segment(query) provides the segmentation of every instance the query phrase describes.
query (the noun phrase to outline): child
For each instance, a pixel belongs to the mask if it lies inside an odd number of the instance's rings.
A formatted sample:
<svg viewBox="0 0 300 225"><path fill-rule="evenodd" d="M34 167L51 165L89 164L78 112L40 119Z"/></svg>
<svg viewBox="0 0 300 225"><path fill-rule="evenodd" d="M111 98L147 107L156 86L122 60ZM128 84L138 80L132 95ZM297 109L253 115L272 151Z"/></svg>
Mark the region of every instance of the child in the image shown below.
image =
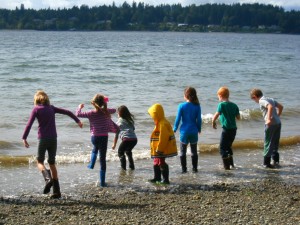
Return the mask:
<svg viewBox="0 0 300 225"><path fill-rule="evenodd" d="M233 159L232 144L235 138L237 130L236 119L240 120L240 115L238 106L234 103L229 101L229 89L226 87L221 87L217 93L220 103L218 104L217 111L213 117L212 122L213 129L217 129L216 120L220 117L220 122L222 126L222 132L220 142L220 153L223 160L224 168L226 170L230 170L230 166L234 167Z"/></svg>
<svg viewBox="0 0 300 225"><path fill-rule="evenodd" d="M117 122L117 124L120 128L119 132L116 133L114 141L112 148L114 150L116 146L118 139L119 134L122 141L122 142L119 147L118 151L118 155L120 159L121 164L121 168L126 171L126 158L124 154L125 153L126 153L129 163L129 168L133 170L135 169L134 163L132 155L132 150L135 146L137 143L137 138L135 132L134 120L134 116L133 116L125 105L123 105L118 108L118 114L119 118Z"/></svg>
<svg viewBox="0 0 300 225"><path fill-rule="evenodd" d="M150 180L150 182L154 183L169 184L169 169L168 165L165 161L165 158L175 156L177 155L177 149L175 136L170 123L165 117L163 107L159 104L153 104L148 110L148 112L154 121L155 125L154 129L152 132L150 142L151 156L154 160L154 179ZM163 177L163 180L161 180L161 173Z"/></svg>
<svg viewBox="0 0 300 225"><path fill-rule="evenodd" d="M83 118L88 118L90 123L91 141L93 145L93 149L91 155L91 161L88 167L93 170L95 162L97 158L98 150L100 157L100 187L106 187L105 181L106 167L106 156L108 140L108 132L112 132L116 133L119 129L117 125L111 120L111 115L117 111L115 109L111 109L107 108L107 104L108 98L100 94L96 94L91 101L91 103L95 108L95 110L91 110L87 112L81 112L81 109L84 108L84 104L80 104L76 112L76 116Z"/></svg>
<svg viewBox="0 0 300 225"><path fill-rule="evenodd" d="M44 91L37 91L34 97L34 106L27 124L22 137L25 148L29 148L29 145L27 141L28 136L35 119L37 118L39 126L38 127L38 138L39 140L37 156L37 168L41 171L46 183L43 192L45 194L49 193L52 186L53 186L53 194L50 198L60 198L61 196L57 170L55 165L55 161L57 148L57 136L55 120L55 114L57 113L67 115L73 119L77 123L80 128L82 128L82 124L80 120L71 112L65 109L57 108L52 105L50 105L50 101L47 95ZM46 151L48 151L48 161L50 170L46 169L44 164L45 156Z"/></svg>
<svg viewBox="0 0 300 225"><path fill-rule="evenodd" d="M262 111L265 122L265 127L264 150L264 161L263 165L267 168L274 168L274 166L270 164L272 156L275 166L279 166L279 155L278 150L281 131L281 123L280 116L283 110L283 106L275 100L271 98L264 97L262 91L259 89L253 89L250 94L252 100L253 100L257 103L259 103L261 111Z"/></svg>
<svg viewBox="0 0 300 225"><path fill-rule="evenodd" d="M182 123L180 129L180 158L182 170L182 174L187 172L187 165L186 158L187 146L190 142L192 164L193 168L193 172L197 172L198 158L197 146L198 140L198 132L200 135L201 131L202 120L201 117L201 109L196 90L192 87L187 87L184 91L184 98L186 102L179 104L177 114L174 125L174 132L176 132L181 121Z"/></svg>

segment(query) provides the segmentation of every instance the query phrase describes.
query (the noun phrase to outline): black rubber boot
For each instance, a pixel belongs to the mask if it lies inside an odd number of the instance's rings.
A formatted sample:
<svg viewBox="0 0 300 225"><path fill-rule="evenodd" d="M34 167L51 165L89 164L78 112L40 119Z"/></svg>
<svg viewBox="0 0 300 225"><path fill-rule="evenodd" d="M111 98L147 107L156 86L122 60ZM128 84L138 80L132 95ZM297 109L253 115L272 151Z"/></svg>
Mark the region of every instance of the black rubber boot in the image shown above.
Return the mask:
<svg viewBox="0 0 300 225"><path fill-rule="evenodd" d="M279 154L277 151L272 157L272 158L274 162L274 166L279 166L279 157L280 159Z"/></svg>
<svg viewBox="0 0 300 225"><path fill-rule="evenodd" d="M230 158L228 157L224 158L222 158L225 171L226 170L230 170Z"/></svg>
<svg viewBox="0 0 300 225"><path fill-rule="evenodd" d="M182 169L182 173L187 173L187 165L186 156L180 156L180 160Z"/></svg>
<svg viewBox="0 0 300 225"><path fill-rule="evenodd" d="M191 156L193 169L193 172L196 173L198 172L197 165L198 167L198 155L193 155L195 156Z"/></svg>
<svg viewBox="0 0 300 225"><path fill-rule="evenodd" d="M129 161L129 167L131 170L135 170L134 160L133 159L131 151L130 153L127 153L128 163Z"/></svg>
<svg viewBox="0 0 300 225"><path fill-rule="evenodd" d="M154 165L153 167L154 171L154 179L149 180L149 182L153 183L160 182L161 182L161 171L159 166L158 165Z"/></svg>
<svg viewBox="0 0 300 225"><path fill-rule="evenodd" d="M48 169L44 170L43 169L42 174L45 180L45 184L43 192L43 194L45 194L49 193L53 184L53 181L51 177L51 173L50 170L46 170Z"/></svg>
<svg viewBox="0 0 300 225"><path fill-rule="evenodd" d="M234 164L232 155L229 156L230 166L234 168Z"/></svg>
<svg viewBox="0 0 300 225"><path fill-rule="evenodd" d="M119 157L121 164L121 168L124 170L126 170L126 159L125 155L123 155Z"/></svg>
<svg viewBox="0 0 300 225"><path fill-rule="evenodd" d="M52 199L56 199L61 198L61 194L60 190L59 181L54 179L53 180L53 195L51 197Z"/></svg>
<svg viewBox="0 0 300 225"><path fill-rule="evenodd" d="M169 179L169 169L168 164L165 163L162 167L161 165L161 170L163 178L163 180L159 183L162 184L170 184Z"/></svg>
<svg viewBox="0 0 300 225"><path fill-rule="evenodd" d="M273 164L272 166L271 163L271 157L264 157L264 161L263 166L266 168L274 168Z"/></svg>

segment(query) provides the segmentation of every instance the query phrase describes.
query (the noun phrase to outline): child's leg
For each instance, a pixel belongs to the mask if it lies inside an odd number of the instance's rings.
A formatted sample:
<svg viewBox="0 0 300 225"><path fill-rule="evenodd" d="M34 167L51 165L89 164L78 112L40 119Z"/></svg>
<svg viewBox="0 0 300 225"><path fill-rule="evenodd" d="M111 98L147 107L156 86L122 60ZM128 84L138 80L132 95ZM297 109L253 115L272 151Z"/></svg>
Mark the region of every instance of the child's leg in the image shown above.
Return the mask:
<svg viewBox="0 0 300 225"><path fill-rule="evenodd" d="M197 165L198 167L198 154L197 147L198 139L198 135L197 133L195 134L189 135L188 138L189 143L190 141L191 155L193 169L193 172L198 172Z"/></svg>
<svg viewBox="0 0 300 225"><path fill-rule="evenodd" d="M279 163L279 153L278 153L280 137L281 133L281 124L277 124L279 125L274 125L276 126L274 132L273 137L273 141L270 147L273 151L272 152L272 158L274 162L274 165L278 165Z"/></svg>
<svg viewBox="0 0 300 225"><path fill-rule="evenodd" d="M129 168L133 170L135 169L134 162L132 154L132 150L135 146L137 144L137 140L131 140L133 141L128 141L128 145L126 150L125 151L126 154L128 159L129 164Z"/></svg>
<svg viewBox="0 0 300 225"><path fill-rule="evenodd" d="M106 156L107 150L108 136L99 136L98 138L97 136L96 143L98 145L96 145L99 149L100 167L100 185L101 187L105 187L106 186L105 182L106 170Z"/></svg>
<svg viewBox="0 0 300 225"><path fill-rule="evenodd" d="M220 154L222 158L223 164L225 170L229 170L230 168L231 161L230 158L230 151L231 147L230 136L228 130L224 129L223 129L221 134L220 143Z"/></svg>
<svg viewBox="0 0 300 225"><path fill-rule="evenodd" d="M265 125L265 132L264 147L264 151L263 153L264 157L263 166L267 168L273 168L273 166L269 163L271 162L272 150L271 150L273 143L272 144L273 140L272 141L274 130L274 126L269 126Z"/></svg>
<svg viewBox="0 0 300 225"><path fill-rule="evenodd" d="M180 160L182 169L182 173L186 173L187 171L187 165L186 156L187 148L187 144L185 144L181 142L180 145Z"/></svg>
<svg viewBox="0 0 300 225"><path fill-rule="evenodd" d="M127 142L122 141L120 145L119 144L118 152L119 160L120 158L121 168L124 170L126 170L126 159L125 154L124 154L127 147Z"/></svg>
<svg viewBox="0 0 300 225"><path fill-rule="evenodd" d="M154 158L153 161L154 177L153 179L149 180L149 181L153 183L160 182L161 180L161 175L160 162L159 158Z"/></svg>
<svg viewBox="0 0 300 225"><path fill-rule="evenodd" d="M192 160L193 172L198 172L197 166L198 164L198 156L197 147L197 143L192 143L194 144L190 144L191 150L191 158Z"/></svg>
<svg viewBox="0 0 300 225"><path fill-rule="evenodd" d="M95 137L91 137L91 141L93 145L93 149L92 149L90 162L87 167L90 169L93 169L97 159L98 149L95 144L96 144L95 141Z"/></svg>
<svg viewBox="0 0 300 225"><path fill-rule="evenodd" d="M160 182L163 184L167 184L171 183L169 181L169 169L168 164L165 162L165 158L159 158L159 163L161 171L163 178L164 179Z"/></svg>

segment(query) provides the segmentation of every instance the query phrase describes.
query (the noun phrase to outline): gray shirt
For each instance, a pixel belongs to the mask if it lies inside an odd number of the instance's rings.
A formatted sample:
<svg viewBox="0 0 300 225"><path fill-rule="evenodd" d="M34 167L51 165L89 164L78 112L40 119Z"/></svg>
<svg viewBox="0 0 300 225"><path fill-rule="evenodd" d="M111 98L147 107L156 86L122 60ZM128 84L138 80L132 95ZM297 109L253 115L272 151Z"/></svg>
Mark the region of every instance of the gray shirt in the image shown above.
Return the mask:
<svg viewBox="0 0 300 225"><path fill-rule="evenodd" d="M118 125L120 129L119 133L121 140L126 139L137 139L135 132L135 128L134 124L133 124L122 118L119 118L117 122L117 126Z"/></svg>
<svg viewBox="0 0 300 225"><path fill-rule="evenodd" d="M274 99L265 97L261 97L259 101L260 109L261 110L265 121L267 120L267 117L268 109L267 107L270 103L273 107L271 119L271 124L280 124L281 122L279 117L277 113L277 109L276 108L278 104Z"/></svg>

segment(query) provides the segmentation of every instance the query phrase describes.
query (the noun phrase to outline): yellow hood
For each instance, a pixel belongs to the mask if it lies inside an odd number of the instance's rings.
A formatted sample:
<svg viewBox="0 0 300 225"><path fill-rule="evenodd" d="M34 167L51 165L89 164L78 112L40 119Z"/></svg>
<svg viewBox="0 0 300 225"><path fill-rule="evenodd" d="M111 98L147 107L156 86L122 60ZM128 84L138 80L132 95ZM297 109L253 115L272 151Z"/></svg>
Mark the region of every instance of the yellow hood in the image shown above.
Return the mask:
<svg viewBox="0 0 300 225"><path fill-rule="evenodd" d="M159 121L165 118L164 111L162 105L161 105L157 103L157 104L152 105L148 110L148 112L154 121Z"/></svg>

